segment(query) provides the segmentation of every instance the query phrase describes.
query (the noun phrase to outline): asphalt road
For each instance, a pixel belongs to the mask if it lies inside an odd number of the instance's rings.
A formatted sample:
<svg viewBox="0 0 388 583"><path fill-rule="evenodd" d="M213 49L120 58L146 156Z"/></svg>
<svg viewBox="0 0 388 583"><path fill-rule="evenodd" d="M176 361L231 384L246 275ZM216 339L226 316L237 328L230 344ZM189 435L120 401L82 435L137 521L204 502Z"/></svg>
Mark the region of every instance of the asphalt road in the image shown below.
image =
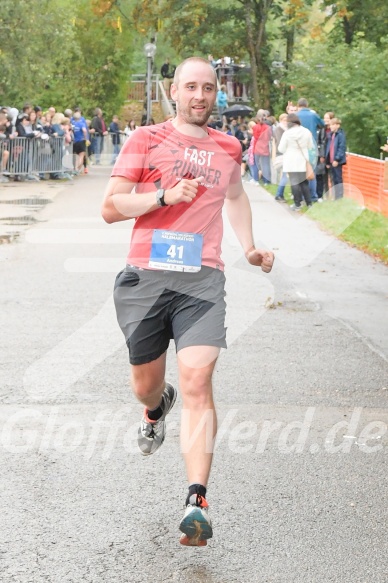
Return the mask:
<svg viewBox="0 0 388 583"><path fill-rule="evenodd" d="M1 189L0 201L37 194L54 200L34 215L36 221L28 227L11 227L22 232L12 243L0 245L1 358L0 367L0 580L5 583L332 583L386 583L388 579L387 511L388 383L388 268L322 232L316 224L274 202L263 189L247 185L254 214L256 240L276 250L277 258L273 272L268 276L247 265L227 224L225 229L224 256L227 265L228 349L220 355L215 376L215 392L220 428L208 496L215 533L207 548L195 549L180 547L178 525L183 512L186 484L179 446L180 399L169 417L167 438L161 450L150 458L142 458L136 450L135 435L142 409L128 390L128 356L116 322L111 297L114 275L124 266L129 239L130 224L105 225L98 213L109 170L93 168L92 173L66 185L24 185ZM168 379L174 383L178 375L172 346L168 355Z"/></svg>

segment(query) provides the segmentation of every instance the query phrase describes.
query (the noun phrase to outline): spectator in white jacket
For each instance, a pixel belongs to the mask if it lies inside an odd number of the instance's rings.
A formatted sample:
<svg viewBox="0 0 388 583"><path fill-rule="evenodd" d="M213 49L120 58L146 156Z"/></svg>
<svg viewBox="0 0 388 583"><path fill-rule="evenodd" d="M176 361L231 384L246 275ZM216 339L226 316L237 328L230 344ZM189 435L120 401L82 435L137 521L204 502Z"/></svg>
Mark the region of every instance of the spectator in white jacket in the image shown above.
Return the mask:
<svg viewBox="0 0 388 583"><path fill-rule="evenodd" d="M303 198L309 208L311 204L309 185L306 173L307 165L309 161L309 150L313 149L313 140L311 132L306 128L302 126L297 114L288 114L287 119L288 129L283 133L277 150L284 155L283 160L283 171L288 174L294 199L294 204L291 208L296 211L300 210Z"/></svg>

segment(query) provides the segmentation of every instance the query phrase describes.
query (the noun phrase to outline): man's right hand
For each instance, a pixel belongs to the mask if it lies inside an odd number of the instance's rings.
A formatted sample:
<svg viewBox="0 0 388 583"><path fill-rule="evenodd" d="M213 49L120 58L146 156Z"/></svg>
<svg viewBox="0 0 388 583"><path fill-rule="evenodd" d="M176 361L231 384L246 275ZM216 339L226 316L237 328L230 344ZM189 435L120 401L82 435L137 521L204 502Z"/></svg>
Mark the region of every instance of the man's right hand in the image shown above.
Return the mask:
<svg viewBox="0 0 388 583"><path fill-rule="evenodd" d="M174 205L183 202L190 203L194 200L197 195L198 190L199 186L203 183L203 176L193 179L181 179L173 188L165 190L164 199L167 205Z"/></svg>

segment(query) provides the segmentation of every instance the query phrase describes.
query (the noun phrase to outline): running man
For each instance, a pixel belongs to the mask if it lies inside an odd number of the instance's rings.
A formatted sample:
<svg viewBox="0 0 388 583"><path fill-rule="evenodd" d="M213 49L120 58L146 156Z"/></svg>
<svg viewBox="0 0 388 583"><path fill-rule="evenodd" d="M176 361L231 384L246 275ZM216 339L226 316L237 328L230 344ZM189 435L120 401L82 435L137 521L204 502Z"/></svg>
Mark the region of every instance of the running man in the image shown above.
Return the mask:
<svg viewBox="0 0 388 583"><path fill-rule="evenodd" d="M185 462L188 482L185 514L179 527L182 532L180 544L191 546L205 546L212 535L206 492L211 466L217 421L212 392L212 375L221 347L226 347L225 336L224 266L221 256L221 243L223 231L222 208L225 203L228 217L249 263L270 273L274 259L273 252L254 248L250 203L241 183L241 146L237 139L206 126L216 100L217 80L213 67L205 59L195 57L184 60L177 68L170 94L178 106L175 119L160 124L138 128L125 143L113 169L102 207L102 216L108 224L135 218L126 268L116 277L114 296L118 320L128 345L131 368L131 384L135 395L145 408L138 435L138 445L143 455L153 454L164 442L166 417L175 403L177 390L165 381L166 352L171 338L175 340L182 402L181 447Z"/></svg>

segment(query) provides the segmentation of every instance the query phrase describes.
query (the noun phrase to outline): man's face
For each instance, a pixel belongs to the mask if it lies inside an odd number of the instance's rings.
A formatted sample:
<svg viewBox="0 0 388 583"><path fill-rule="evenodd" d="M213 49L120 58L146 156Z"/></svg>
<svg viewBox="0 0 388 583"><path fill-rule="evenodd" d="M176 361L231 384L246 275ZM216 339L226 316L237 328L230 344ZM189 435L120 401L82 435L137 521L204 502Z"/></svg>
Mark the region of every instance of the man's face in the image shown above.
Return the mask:
<svg viewBox="0 0 388 583"><path fill-rule="evenodd" d="M289 114L293 113L297 113L298 111L298 107L295 105L290 105L288 108L288 112Z"/></svg>
<svg viewBox="0 0 388 583"><path fill-rule="evenodd" d="M186 64L181 71L179 76L178 87L174 83L171 87L171 96L177 104L177 117L183 122L201 127L206 126L207 121L210 116L213 109L216 98L216 84L214 71L210 65L200 62L192 62Z"/></svg>

